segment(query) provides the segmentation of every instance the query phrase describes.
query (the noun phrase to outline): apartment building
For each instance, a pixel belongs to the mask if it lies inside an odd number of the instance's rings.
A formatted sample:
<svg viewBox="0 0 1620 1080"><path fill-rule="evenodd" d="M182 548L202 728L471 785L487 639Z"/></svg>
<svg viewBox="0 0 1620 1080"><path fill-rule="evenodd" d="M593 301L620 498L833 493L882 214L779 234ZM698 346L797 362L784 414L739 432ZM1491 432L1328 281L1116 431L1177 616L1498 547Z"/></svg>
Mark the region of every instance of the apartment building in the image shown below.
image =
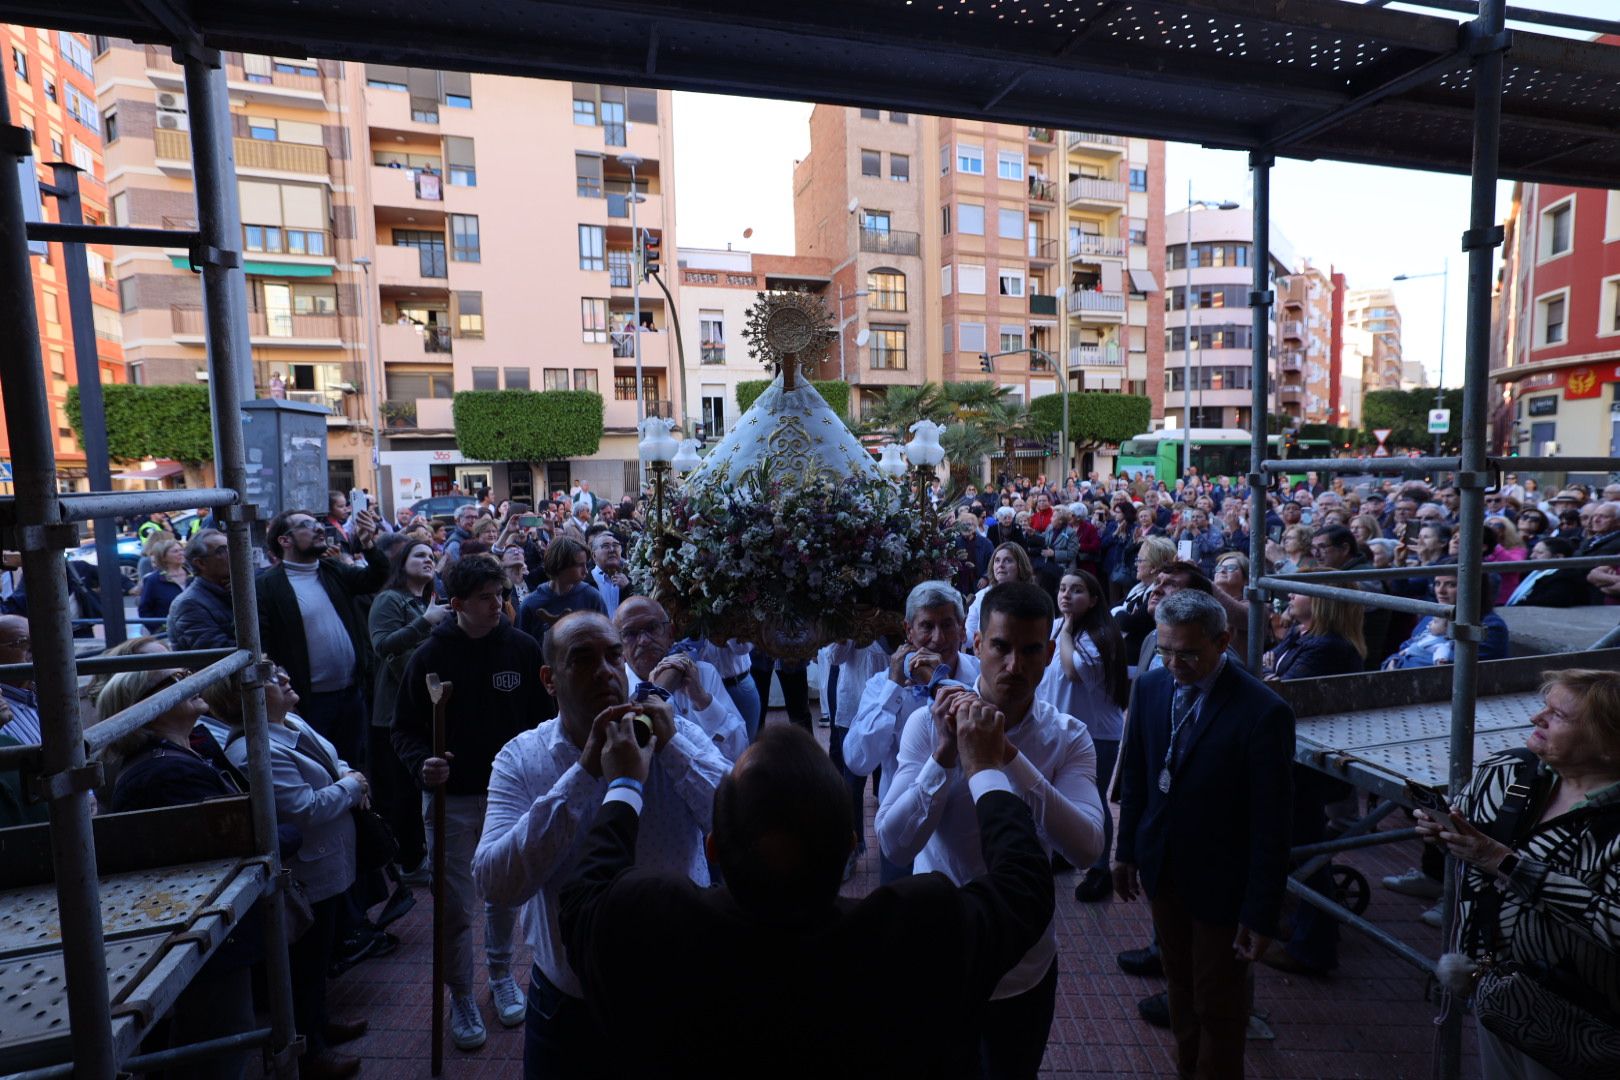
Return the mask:
<svg viewBox="0 0 1620 1080"><path fill-rule="evenodd" d="M833 270L824 297L839 323L840 338L816 377L845 379L851 386L851 409L858 418L880 404L890 385L918 386L941 378L938 346L931 343L930 301L939 295L928 284L937 244L930 208L939 205L928 189L937 180L923 164L932 142L933 119L895 111L817 105L810 114L811 152L793 168L796 255L828 262Z"/></svg>
<svg viewBox="0 0 1620 1080"><path fill-rule="evenodd" d="M1181 428L1189 417L1193 428L1238 428L1252 431L1252 315L1247 298L1253 286L1251 265L1254 257L1251 212L1246 209L1196 209L1169 214L1166 219L1165 426ZM1304 325L1310 285L1304 284L1293 309L1282 302L1272 309L1267 329L1274 351L1272 410L1302 416L1306 405L1307 348ZM1296 261L1291 245L1273 223L1267 263L1270 286L1277 294ZM1288 366L1284 368L1277 322L1290 311L1296 316ZM1190 359L1190 391L1187 374Z"/></svg>
<svg viewBox="0 0 1620 1080"><path fill-rule="evenodd" d="M356 257L362 253L356 197L358 173L345 120L342 64L291 57L228 53L225 60L242 222L253 382L258 397L277 395L328 409L328 481L333 488L374 487L366 350L369 323ZM98 37L95 61L96 94L105 141L112 216L116 224L180 230L197 227L184 74L164 48ZM194 383L208 376L201 284L184 249L119 248L114 259L130 380L139 383ZM195 480L208 481L207 468Z"/></svg>
<svg viewBox="0 0 1620 1080"><path fill-rule="evenodd" d="M1347 331L1365 331L1371 338L1371 348L1362 350L1361 377L1363 392L1378 389L1399 389L1407 386L1410 381L1402 352L1401 337L1401 315L1392 289L1374 289L1352 290L1346 296L1344 307L1344 321Z"/></svg>
<svg viewBox="0 0 1620 1080"><path fill-rule="evenodd" d="M1342 284L1343 276L1325 272L1304 259L1293 272L1277 283L1277 302L1281 308L1274 368L1276 411L1304 423L1337 423L1341 358L1336 316L1340 310L1335 280Z"/></svg>
<svg viewBox="0 0 1620 1080"><path fill-rule="evenodd" d="M1504 450L1536 455L1620 456L1620 323L1620 192L1540 184L1520 184L1515 189L1496 301L1492 380L1501 393L1504 411L1497 431Z"/></svg>
<svg viewBox="0 0 1620 1080"><path fill-rule="evenodd" d="M375 267L373 310L380 312L378 347L384 370L387 487L400 500L488 486L515 499L528 499L584 479L604 498L637 489L638 345L648 414L684 417L670 307L657 282L641 282L637 330L634 226L663 249L663 277L677 298L680 284L669 266L676 220L669 92L374 65L351 65L358 158L363 159L367 236ZM544 462L481 462L464 459L452 435L451 394L468 389L590 390L605 398L604 438L594 458Z"/></svg>
<svg viewBox="0 0 1620 1080"><path fill-rule="evenodd" d="M108 204L100 115L96 106L92 40L84 35L7 24L2 36L9 50L5 75L11 122L26 131L33 147L33 177L43 184L55 181L54 162L77 167L83 217L88 224L106 223ZM42 363L47 366L46 390L54 428L58 483L63 490L88 490L84 452L75 438L65 410L69 387L79 382L72 333L65 258L62 244L38 245L30 260ZM102 383L126 381L116 294L111 283L112 248L97 245L86 247L94 325L96 362ZM10 452L4 418L0 415L0 493L11 493ZM39 199L44 220L60 221L55 198ZM170 469L166 466L149 470L154 478Z"/></svg>
<svg viewBox="0 0 1620 1080"><path fill-rule="evenodd" d="M809 291L825 299L833 278L831 260L716 249L681 248L676 258L680 283L678 322L689 414L703 424L703 437L711 442L723 436L740 418L737 391L740 383L772 377L770 372L750 354L742 330L759 291L790 289ZM830 368L837 364L836 341Z"/></svg>

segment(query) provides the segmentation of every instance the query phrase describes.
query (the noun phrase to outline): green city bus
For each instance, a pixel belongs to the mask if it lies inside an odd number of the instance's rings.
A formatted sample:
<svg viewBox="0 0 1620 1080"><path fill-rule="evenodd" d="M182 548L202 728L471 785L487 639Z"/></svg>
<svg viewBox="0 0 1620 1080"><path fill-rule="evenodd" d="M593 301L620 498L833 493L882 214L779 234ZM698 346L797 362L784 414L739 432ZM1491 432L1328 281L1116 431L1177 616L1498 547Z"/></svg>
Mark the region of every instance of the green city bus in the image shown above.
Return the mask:
<svg viewBox="0 0 1620 1080"><path fill-rule="evenodd" d="M1179 429L1165 429L1136 436L1122 444L1115 465L1115 475L1145 474L1172 484L1182 473L1185 433ZM1249 472L1252 435L1243 429L1210 429L1196 428L1191 431L1192 463L1202 477L1241 477ZM1298 457L1324 457L1331 455L1332 443L1319 439L1300 439L1298 443ZM1278 457L1280 436L1268 436L1267 458ZM1290 477L1290 482L1304 480L1304 474Z"/></svg>

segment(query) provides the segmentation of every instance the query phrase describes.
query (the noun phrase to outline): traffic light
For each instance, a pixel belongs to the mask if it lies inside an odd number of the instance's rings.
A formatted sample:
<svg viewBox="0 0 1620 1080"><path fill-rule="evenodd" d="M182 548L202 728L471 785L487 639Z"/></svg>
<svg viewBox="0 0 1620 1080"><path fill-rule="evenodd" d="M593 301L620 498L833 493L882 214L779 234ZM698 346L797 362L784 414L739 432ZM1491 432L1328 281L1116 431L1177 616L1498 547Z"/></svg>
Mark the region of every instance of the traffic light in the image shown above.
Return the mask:
<svg viewBox="0 0 1620 1080"><path fill-rule="evenodd" d="M648 230L642 230L642 270L644 279L659 273L659 267L661 244L661 238Z"/></svg>
<svg viewBox="0 0 1620 1080"><path fill-rule="evenodd" d="M1299 448L1299 440L1297 431L1291 429L1284 433L1283 442L1284 458L1290 458L1297 456Z"/></svg>
<svg viewBox="0 0 1620 1080"><path fill-rule="evenodd" d="M988 353L980 353L981 366L981 370L986 373L993 373L993 366L991 358Z"/></svg>

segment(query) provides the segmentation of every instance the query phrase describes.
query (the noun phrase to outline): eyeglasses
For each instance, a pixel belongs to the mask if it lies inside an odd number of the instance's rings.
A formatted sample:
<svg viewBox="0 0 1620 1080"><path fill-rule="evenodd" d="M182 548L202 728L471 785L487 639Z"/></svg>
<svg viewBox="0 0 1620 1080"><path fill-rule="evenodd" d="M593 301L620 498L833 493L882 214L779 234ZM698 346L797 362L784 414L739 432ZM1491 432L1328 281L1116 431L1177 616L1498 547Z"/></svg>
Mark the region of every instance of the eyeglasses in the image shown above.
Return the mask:
<svg viewBox="0 0 1620 1080"><path fill-rule="evenodd" d="M1156 647L1155 651L1160 658L1167 662L1175 660L1185 663L1193 663L1200 659L1204 653L1200 650L1179 650L1162 647Z"/></svg>
<svg viewBox="0 0 1620 1080"><path fill-rule="evenodd" d="M668 620L649 626L621 629L621 637L627 642L637 641L654 637L668 625Z"/></svg>
<svg viewBox="0 0 1620 1080"><path fill-rule="evenodd" d="M1241 573L1241 565L1234 563L1223 563L1216 567L1216 574L1233 573Z"/></svg>
<svg viewBox="0 0 1620 1080"><path fill-rule="evenodd" d="M156 682L143 693L140 700L145 700L178 683L191 675L191 671L179 670L172 673Z"/></svg>

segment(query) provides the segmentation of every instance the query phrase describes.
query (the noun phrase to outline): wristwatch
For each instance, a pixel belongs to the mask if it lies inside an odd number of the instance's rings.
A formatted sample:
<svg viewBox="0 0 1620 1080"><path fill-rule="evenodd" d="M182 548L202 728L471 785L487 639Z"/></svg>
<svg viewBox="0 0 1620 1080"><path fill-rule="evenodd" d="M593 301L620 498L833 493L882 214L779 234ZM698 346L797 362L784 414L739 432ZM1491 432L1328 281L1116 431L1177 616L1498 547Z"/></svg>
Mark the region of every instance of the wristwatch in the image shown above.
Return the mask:
<svg viewBox="0 0 1620 1080"><path fill-rule="evenodd" d="M1501 861L1496 869L1496 873L1500 876L1505 878L1511 876L1519 863L1519 856L1514 852L1510 851Z"/></svg>

